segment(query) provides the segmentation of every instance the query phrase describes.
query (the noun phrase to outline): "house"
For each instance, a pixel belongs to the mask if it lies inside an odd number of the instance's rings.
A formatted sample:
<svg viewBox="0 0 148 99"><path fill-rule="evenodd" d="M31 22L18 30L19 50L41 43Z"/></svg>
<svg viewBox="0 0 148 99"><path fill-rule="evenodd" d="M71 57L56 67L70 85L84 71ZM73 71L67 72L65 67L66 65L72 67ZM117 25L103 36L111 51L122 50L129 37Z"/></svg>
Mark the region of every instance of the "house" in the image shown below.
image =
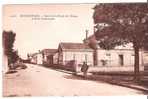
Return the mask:
<svg viewBox="0 0 148 99"><path fill-rule="evenodd" d="M59 44L58 51L58 64L65 66L79 66L83 64L83 62L87 62L88 65L93 65L93 49L92 49L87 45L86 45L83 43L73 43L67 42L63 42ZM69 67L72 68L76 68L74 67Z"/></svg>
<svg viewBox="0 0 148 99"><path fill-rule="evenodd" d="M115 47L115 49L107 50L100 48L97 42L98 42L95 38L94 34L87 38L89 39L84 40L84 44L85 43L89 45L91 45L94 50L94 67L96 67L92 69L99 71L104 71L108 72L113 71L119 71L117 72L124 71L134 71L134 60L135 56L134 54L134 50L131 43L128 43L130 44ZM141 71L145 70L144 69L144 63L146 60L144 58L146 51L140 50L139 55L140 72Z"/></svg>
<svg viewBox="0 0 148 99"><path fill-rule="evenodd" d="M34 64L43 64L43 57L41 52L40 51L37 53L35 53L31 55L31 59L30 62Z"/></svg>
<svg viewBox="0 0 148 99"><path fill-rule="evenodd" d="M134 57L135 59L134 50L132 49L118 49L106 50L98 48L97 51L97 62L96 67L101 67L101 71L134 71ZM140 71L143 71L144 68L143 65L142 52L141 51L139 52L140 56L139 58L140 62Z"/></svg>
<svg viewBox="0 0 148 99"><path fill-rule="evenodd" d="M41 52L37 53L37 64L43 64L43 57Z"/></svg>
<svg viewBox="0 0 148 99"><path fill-rule="evenodd" d="M32 53L34 54L30 54L30 62L34 64L37 64L37 58L36 54L38 53Z"/></svg>
<svg viewBox="0 0 148 99"><path fill-rule="evenodd" d="M42 50L43 58L43 64L45 65L49 65L54 64L54 55L57 51L57 49L44 49Z"/></svg>

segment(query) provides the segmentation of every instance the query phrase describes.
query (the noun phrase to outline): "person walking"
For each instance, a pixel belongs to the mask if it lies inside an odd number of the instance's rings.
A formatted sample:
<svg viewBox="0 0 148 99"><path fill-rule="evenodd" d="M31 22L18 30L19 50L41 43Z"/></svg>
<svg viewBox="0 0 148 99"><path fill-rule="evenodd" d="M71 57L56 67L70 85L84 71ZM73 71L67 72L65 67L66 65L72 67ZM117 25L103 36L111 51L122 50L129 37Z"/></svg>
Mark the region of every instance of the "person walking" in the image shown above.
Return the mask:
<svg viewBox="0 0 148 99"><path fill-rule="evenodd" d="M88 77L87 76L88 69L89 67L86 62L83 62L83 64L81 70L83 73L84 78Z"/></svg>

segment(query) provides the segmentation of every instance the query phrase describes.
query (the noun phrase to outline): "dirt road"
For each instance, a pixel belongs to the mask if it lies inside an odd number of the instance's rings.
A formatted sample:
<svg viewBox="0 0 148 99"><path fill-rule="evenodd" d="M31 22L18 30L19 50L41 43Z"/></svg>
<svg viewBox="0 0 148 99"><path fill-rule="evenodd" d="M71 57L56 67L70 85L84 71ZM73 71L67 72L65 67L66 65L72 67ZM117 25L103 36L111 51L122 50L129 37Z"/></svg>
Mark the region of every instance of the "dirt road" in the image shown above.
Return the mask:
<svg viewBox="0 0 148 99"><path fill-rule="evenodd" d="M31 64L27 64L28 68L24 70L20 70L16 73L10 74L5 74L3 77L3 95L6 96L89 96L96 95L94 96L122 95L142 95L142 92L132 89L124 87L114 85L110 84L100 81L93 81L84 79L80 77L75 76L71 74L66 73L54 70L40 66Z"/></svg>

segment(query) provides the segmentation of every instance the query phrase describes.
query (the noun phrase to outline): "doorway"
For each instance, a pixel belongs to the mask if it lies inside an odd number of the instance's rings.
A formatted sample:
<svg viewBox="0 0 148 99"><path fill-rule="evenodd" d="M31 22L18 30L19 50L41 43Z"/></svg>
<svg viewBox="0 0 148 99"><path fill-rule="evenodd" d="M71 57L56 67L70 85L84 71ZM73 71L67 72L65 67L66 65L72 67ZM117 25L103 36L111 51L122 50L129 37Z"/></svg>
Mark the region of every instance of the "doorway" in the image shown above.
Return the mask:
<svg viewBox="0 0 148 99"><path fill-rule="evenodd" d="M122 66L124 65L124 56L123 55L119 55L119 65Z"/></svg>

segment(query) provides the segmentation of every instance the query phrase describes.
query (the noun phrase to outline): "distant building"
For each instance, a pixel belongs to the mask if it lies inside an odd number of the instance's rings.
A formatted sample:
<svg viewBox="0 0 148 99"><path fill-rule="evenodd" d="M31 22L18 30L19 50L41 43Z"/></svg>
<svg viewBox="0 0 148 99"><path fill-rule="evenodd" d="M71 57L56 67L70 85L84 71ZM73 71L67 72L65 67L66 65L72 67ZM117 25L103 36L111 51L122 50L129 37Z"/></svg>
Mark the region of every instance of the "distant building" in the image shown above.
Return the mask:
<svg viewBox="0 0 148 99"><path fill-rule="evenodd" d="M40 51L37 55L37 64L43 64L43 57L41 52Z"/></svg>
<svg viewBox="0 0 148 99"><path fill-rule="evenodd" d="M32 53L34 54L30 54L30 62L34 64L37 64L37 58L36 54L38 53Z"/></svg>
<svg viewBox="0 0 148 99"><path fill-rule="evenodd" d="M30 62L34 64L43 64L43 57L41 52L40 51L37 53L35 53L31 55L31 59Z"/></svg>
<svg viewBox="0 0 148 99"><path fill-rule="evenodd" d="M43 60L43 64L45 65L49 65L54 64L54 58L55 60L54 55L57 51L57 49L44 49L42 50Z"/></svg>

